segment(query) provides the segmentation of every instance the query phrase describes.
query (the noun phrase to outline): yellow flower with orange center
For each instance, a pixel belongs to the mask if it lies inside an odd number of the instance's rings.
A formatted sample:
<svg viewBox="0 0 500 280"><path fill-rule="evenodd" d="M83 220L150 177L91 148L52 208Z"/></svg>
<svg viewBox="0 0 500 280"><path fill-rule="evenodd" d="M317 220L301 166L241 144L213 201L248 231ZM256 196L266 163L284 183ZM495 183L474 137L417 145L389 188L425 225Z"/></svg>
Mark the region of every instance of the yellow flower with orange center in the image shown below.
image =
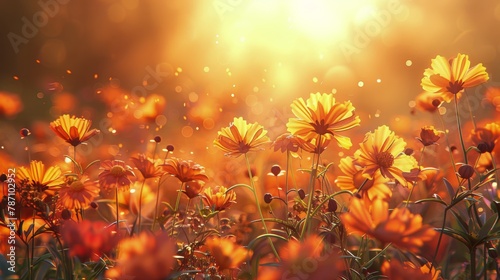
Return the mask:
<svg viewBox="0 0 500 280"><path fill-rule="evenodd" d="M46 195L54 195L57 190L65 183L62 174L61 170L59 166L52 166L46 169L43 162L34 160L30 162L29 168L24 167L20 167L17 171L16 178L21 186L25 186L33 190Z"/></svg>
<svg viewBox="0 0 500 280"><path fill-rule="evenodd" d="M335 139L340 147L348 149L352 146L350 138L339 134L360 125L360 121L359 116L354 115L355 108L349 100L343 103L337 103L332 94L320 93L312 93L306 101L302 98L294 100L291 106L292 111L296 118L290 118L287 124L288 131L294 135L298 136L307 141L320 137L328 140Z"/></svg>
<svg viewBox="0 0 500 280"><path fill-rule="evenodd" d="M215 211L222 211L232 205L230 204L236 203L236 193L232 190L228 192L224 186L220 186L213 189L209 188L205 189L203 199L210 208Z"/></svg>
<svg viewBox="0 0 500 280"><path fill-rule="evenodd" d="M229 127L225 127L220 130L217 137L214 141L214 145L224 151L226 156L239 156L251 151L263 150L262 146L271 141L267 135L267 131L262 126L257 123L248 124L243 118L239 117L240 118L234 118L233 122L230 123Z"/></svg>
<svg viewBox="0 0 500 280"><path fill-rule="evenodd" d="M89 130L93 121L82 118L78 118L74 116L70 117L68 114L64 114L54 121L50 123L50 127L56 134L58 136L73 146L76 146L86 141L100 132L96 129Z"/></svg>
<svg viewBox="0 0 500 280"><path fill-rule="evenodd" d="M374 174L378 171L386 178L395 179L400 183L404 185L408 184L403 176L403 172L410 172L413 168L418 167L417 162L414 157L404 154L406 143L403 139L397 136L386 126L384 125L379 127L373 132L368 132L365 137L364 141L360 144L360 148L354 153L355 163L363 168L363 176L369 179L373 179Z"/></svg>
<svg viewBox="0 0 500 280"><path fill-rule="evenodd" d="M422 224L422 215L411 213L409 209L405 208L396 208L389 213L388 203L378 198L372 201L372 205L368 205L364 199L352 198L349 208L349 212L342 214L341 219L350 232L360 232L368 235L378 240L384 244L391 243L400 248L418 253L424 244L434 238L436 233L431 226Z"/></svg>
<svg viewBox="0 0 500 280"><path fill-rule="evenodd" d="M424 90L434 93L438 93L448 104L456 95L458 99L464 91L464 89L473 87L488 81L489 77L485 67L481 63L471 67L468 55L460 54L459 52L455 58L448 60L444 57L439 55L431 61L431 67L425 70L421 83Z"/></svg>
<svg viewBox="0 0 500 280"><path fill-rule="evenodd" d="M59 194L59 200L62 205L67 209L83 209L87 207L99 193L99 187L97 182L91 180L85 177L81 178L75 178L69 177L69 178L65 185L60 189Z"/></svg>

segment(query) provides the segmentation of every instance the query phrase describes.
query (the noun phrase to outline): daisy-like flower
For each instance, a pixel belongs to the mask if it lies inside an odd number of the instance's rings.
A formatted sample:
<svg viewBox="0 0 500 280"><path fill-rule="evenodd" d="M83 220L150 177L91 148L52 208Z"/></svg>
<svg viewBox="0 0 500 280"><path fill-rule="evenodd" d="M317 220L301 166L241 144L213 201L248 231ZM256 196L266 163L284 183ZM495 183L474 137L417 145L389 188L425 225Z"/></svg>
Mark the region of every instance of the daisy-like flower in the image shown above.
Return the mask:
<svg viewBox="0 0 500 280"><path fill-rule="evenodd" d="M346 157L341 159L339 165L339 169L346 175L339 175L336 180L336 183L339 188L345 190L351 190L351 191L359 189L366 179L362 175L362 168L354 164L354 159L351 157ZM365 195L365 193L370 201L376 198L380 198L386 200L392 196L392 192L386 183L389 182L389 179L382 176L380 172L375 172L373 178L373 179L367 181L363 186L362 190L362 194Z"/></svg>
<svg viewBox="0 0 500 280"><path fill-rule="evenodd" d="M40 161L35 160L30 162L29 168L23 167L25 166L19 168L16 175L16 179L21 183L19 184L39 193L42 193L46 195L54 195L57 190L65 183L62 174L61 169L57 166L52 166L46 169L44 164Z"/></svg>
<svg viewBox="0 0 500 280"><path fill-rule="evenodd" d="M456 94L459 99L464 90L464 89L476 86L485 82L488 81L489 77L485 67L481 63L471 67L468 55L460 54L459 52L455 58L448 60L444 57L439 55L434 59L432 59L431 66L432 67L425 70L421 83L424 90L434 93L438 93L448 103L453 99Z"/></svg>
<svg viewBox="0 0 500 280"><path fill-rule="evenodd" d="M418 280L433 280L442 279L440 276L440 271L436 271L435 267L431 267L430 263L425 264L419 267L414 264L410 262L406 262L402 263L395 259L390 260L392 261L385 261L382 265L381 270L382 274L388 277L388 279L401 280L413 279Z"/></svg>
<svg viewBox="0 0 500 280"><path fill-rule="evenodd" d="M205 170L204 167L190 160L184 160L172 157L174 158L167 159L164 164L161 165L164 171L169 174L176 177L182 182L189 182L195 180L199 180L204 182L208 182L208 177L204 174Z"/></svg>
<svg viewBox="0 0 500 280"><path fill-rule="evenodd" d="M279 150L283 153L286 152L290 152L291 155L296 158L300 158L301 157L297 153L301 146L300 141L301 139L296 136L289 133L284 133L277 137L276 139L272 144L273 147L275 152Z"/></svg>
<svg viewBox="0 0 500 280"><path fill-rule="evenodd" d="M434 238L436 233L431 226L422 224L422 215L411 213L409 209L405 208L396 208L389 214L388 203L379 198L372 201L371 208L364 200L356 198L352 198L349 208L349 212L341 215L341 219L349 231L365 233L385 244L391 243L400 248L418 253L424 244Z"/></svg>
<svg viewBox="0 0 500 280"><path fill-rule="evenodd" d="M66 184L62 186L59 192L59 200L62 205L67 209L83 209L87 207L99 193L99 187L97 182L91 180L86 177L79 178L69 177L67 180Z"/></svg>
<svg viewBox="0 0 500 280"><path fill-rule="evenodd" d="M236 193L232 190L228 192L224 186L220 186L213 189L211 188L206 188L202 197L205 202L212 210L217 211L222 211L229 207L234 203L236 203Z"/></svg>
<svg viewBox="0 0 500 280"><path fill-rule="evenodd" d="M54 121L50 123L50 127L56 134L58 136L73 146L77 146L82 143L86 141L100 132L99 130L95 129L89 130L93 121L82 118L78 118L74 116L69 116L68 114L64 114Z"/></svg>
<svg viewBox="0 0 500 280"><path fill-rule="evenodd" d="M354 127L359 126L360 122L359 116L354 115L355 108L349 100L343 103L337 103L332 94L320 93L312 93L306 101L302 98L294 100L291 106L292 111L296 118L290 118L287 124L288 131L293 134L307 141L317 138L320 136L329 140L333 138L337 141L338 145L343 148L348 149L352 146L350 138L339 134Z"/></svg>
<svg viewBox="0 0 500 280"><path fill-rule="evenodd" d="M102 161L99 169L102 170L98 176L99 184L103 190L107 191L115 187L122 190L129 188L132 181L135 177L135 174L130 166L126 165L124 161L118 160L105 160L107 161Z"/></svg>
<svg viewBox="0 0 500 280"><path fill-rule="evenodd" d="M130 158L130 159L145 179L159 177L164 173L160 165L162 161L160 160L154 160L145 156L144 154L140 154L138 155Z"/></svg>
<svg viewBox="0 0 500 280"><path fill-rule="evenodd" d="M472 142L476 145L481 152L487 152L491 153L494 149L497 142L500 136L500 125L497 123L490 123L481 128L477 128L472 130L471 134L471 138Z"/></svg>
<svg viewBox="0 0 500 280"><path fill-rule="evenodd" d="M360 145L360 149L357 150L354 155L356 165L363 167L363 176L369 179L373 179L374 174L378 171L386 178L395 179L401 184L405 184L406 180L403 176L403 172L408 172L415 167L418 167L415 158L404 153L406 142L401 138L397 136L386 126L384 125L379 127L373 132L368 132L365 137L364 141Z"/></svg>
<svg viewBox="0 0 500 280"><path fill-rule="evenodd" d="M435 130L434 126L425 126L421 128L420 137L416 138L425 146L428 146L437 144L437 142L440 138L440 132L436 130Z"/></svg>
<svg viewBox="0 0 500 280"><path fill-rule="evenodd" d="M224 151L226 156L239 156L251 151L263 150L262 146L271 141L267 135L267 132L263 127L257 123L248 124L243 118L239 117L240 118L234 118L233 122L230 123L229 127L225 127L220 130L217 137L214 141L214 145Z"/></svg>
<svg viewBox="0 0 500 280"><path fill-rule="evenodd" d="M215 238L210 238L205 241L205 245L212 256L215 258L216 266L218 266L220 271L230 268L238 268L243 261L251 257L252 251L249 250L240 245L236 244L235 242L225 238L213 237Z"/></svg>

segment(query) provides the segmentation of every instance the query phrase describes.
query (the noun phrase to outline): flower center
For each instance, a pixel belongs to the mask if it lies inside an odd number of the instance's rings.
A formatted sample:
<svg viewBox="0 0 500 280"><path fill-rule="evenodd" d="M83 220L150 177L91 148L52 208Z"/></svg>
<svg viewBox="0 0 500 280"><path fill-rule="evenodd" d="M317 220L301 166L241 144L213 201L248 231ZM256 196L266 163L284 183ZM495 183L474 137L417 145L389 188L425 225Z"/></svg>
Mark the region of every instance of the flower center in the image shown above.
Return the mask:
<svg viewBox="0 0 500 280"><path fill-rule="evenodd" d="M394 157L391 153L387 152L381 152L376 155L376 159L377 163L380 167L387 168L391 167L393 165L394 161Z"/></svg>
<svg viewBox="0 0 500 280"><path fill-rule="evenodd" d="M120 177L124 175L125 174L125 170L122 166L116 165L114 166L110 169L110 174L116 177Z"/></svg>
<svg viewBox="0 0 500 280"><path fill-rule="evenodd" d="M332 133L328 130L329 126L330 125L325 124L325 120L323 119L319 121L314 122L316 123L311 123L312 127L313 127L315 132L320 135L325 135L323 134Z"/></svg>
<svg viewBox="0 0 500 280"><path fill-rule="evenodd" d="M247 145L249 144L242 142L237 143L239 144L239 148L238 149L240 153L247 153L250 149L250 145Z"/></svg>
<svg viewBox="0 0 500 280"><path fill-rule="evenodd" d="M456 94L463 90L463 85L464 83L460 81L455 81L454 83L450 82L449 81L449 86L447 87L448 91L454 94Z"/></svg>
<svg viewBox="0 0 500 280"><path fill-rule="evenodd" d="M83 190L84 190L84 186L83 182L82 182L79 180L72 182L69 187L70 187L70 190L74 192L79 192Z"/></svg>

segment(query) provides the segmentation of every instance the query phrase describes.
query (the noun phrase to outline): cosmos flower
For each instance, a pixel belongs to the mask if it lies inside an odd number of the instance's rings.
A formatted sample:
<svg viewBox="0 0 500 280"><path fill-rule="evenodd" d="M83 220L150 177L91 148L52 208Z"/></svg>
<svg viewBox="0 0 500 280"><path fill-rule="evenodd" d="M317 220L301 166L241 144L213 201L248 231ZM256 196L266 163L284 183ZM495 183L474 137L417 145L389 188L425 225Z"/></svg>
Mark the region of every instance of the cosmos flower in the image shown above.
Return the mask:
<svg viewBox="0 0 500 280"><path fill-rule="evenodd" d="M300 148L300 141L301 139L296 136L289 133L284 133L277 137L273 143L272 144L272 148L273 146L275 152L279 150L283 153L286 152L290 152L290 153L293 157L297 158L301 157L297 153Z"/></svg>
<svg viewBox="0 0 500 280"><path fill-rule="evenodd" d="M497 142L500 136L500 125L494 122L487 124L482 128L477 128L472 130L471 135L471 140L478 148L482 152L487 152L491 153L494 149Z"/></svg>
<svg viewBox="0 0 500 280"><path fill-rule="evenodd" d="M106 160L102 161L99 169L102 170L98 176L100 185L103 190L108 191L112 188L115 187L122 190L129 188L132 181L135 177L135 174L130 166L126 165L124 161L118 160Z"/></svg>
<svg viewBox="0 0 500 280"><path fill-rule="evenodd" d="M132 238L124 239L117 245L120 249L119 254L114 267L106 271L106 277L113 279L146 279L157 280L166 279L174 269L175 261L174 257L177 250L175 240L169 237L167 233L162 233L158 235L154 235L146 232L141 232L141 234Z"/></svg>
<svg viewBox="0 0 500 280"><path fill-rule="evenodd" d="M367 205L366 201L354 197L351 201L348 212L341 215L341 219L350 232L360 232L368 235L380 241L385 245L391 243L399 248L408 250L417 253L424 244L434 238L436 234L432 227L422 224L422 216L411 213L409 209L405 208L396 208L389 213L388 203L380 199L373 200L371 205Z"/></svg>
<svg viewBox="0 0 500 280"><path fill-rule="evenodd" d="M59 200L62 205L67 209L83 209L87 207L99 193L99 187L95 181L92 181L86 177L80 178L68 177L66 184L62 186L59 192Z"/></svg>
<svg viewBox="0 0 500 280"><path fill-rule="evenodd" d="M240 118L234 118L233 122L227 127L222 128L218 133L216 140L214 140L214 145L224 151L226 156L239 156L251 151L263 150L262 146L271 141L267 135L267 131L260 125L258 123L248 124L243 118L239 117Z"/></svg>
<svg viewBox="0 0 500 280"><path fill-rule="evenodd" d="M204 167L190 160L184 160L172 157L174 158L167 159L164 164L161 165L164 171L169 174L176 177L182 182L189 182L195 180L200 180L204 182L208 181L208 177L204 174L205 170Z"/></svg>
<svg viewBox="0 0 500 280"><path fill-rule="evenodd" d="M152 158L147 158L144 154L140 154L138 155L130 158L130 159L145 179L151 178L160 177L164 172L161 167L160 164L161 161L157 160L155 162Z"/></svg>
<svg viewBox="0 0 500 280"><path fill-rule="evenodd" d="M339 169L346 175L339 175L336 180L336 184L340 189L353 191L359 189L363 183L367 179L362 176L362 168L354 164L354 159L351 157L345 157L340 160L339 165ZM370 201L376 198L380 198L386 200L392 196L392 192L386 183L389 182L389 179L382 176L380 172L375 172L372 179L367 181L362 188L362 194L365 195L365 193Z"/></svg>
<svg viewBox="0 0 500 280"><path fill-rule="evenodd" d="M312 93L306 101L302 98L294 100L291 106L292 111L296 118L290 118L287 124L288 131L294 135L298 136L307 141L314 139L320 136L329 140L333 138L337 141L338 145L343 148L348 149L352 146L350 138L338 134L360 125L360 121L359 116L355 116L354 111L355 109L349 100L343 103L337 103L332 94L320 93Z"/></svg>
<svg viewBox="0 0 500 280"><path fill-rule="evenodd" d="M456 94L458 99L466 88L473 87L488 81L489 77L485 67L481 63L471 67L468 55L460 54L459 52L455 58L448 60L444 57L439 55L434 59L432 59L431 66L432 67L425 70L421 83L424 90L434 93L438 93L448 103L453 99Z"/></svg>
<svg viewBox="0 0 500 280"><path fill-rule="evenodd" d="M357 150L354 155L356 165L363 167L363 176L366 178L371 179L378 170L384 177L398 180L398 183L405 184L406 180L403 176L403 172L408 172L415 167L417 167L417 163L413 156L411 156L404 154L406 143L403 139L395 135L387 126L384 125L379 127L373 132L368 132L365 137L364 141L360 145L360 149Z"/></svg>
<svg viewBox="0 0 500 280"><path fill-rule="evenodd" d="M430 263L425 264L419 267L414 264L410 262L406 262L402 263L395 259L390 260L392 261L385 261L382 265L381 270L382 274L388 277L388 279L401 280L413 279L418 280L433 280L442 279L440 276L440 271L436 271L435 267L431 267Z"/></svg>
<svg viewBox="0 0 500 280"><path fill-rule="evenodd" d="M78 118L74 116L70 117L68 114L64 114L54 121L50 123L50 127L56 134L58 136L73 146L77 146L82 143L99 133L99 130L95 129L89 130L93 121L82 118Z"/></svg>
<svg viewBox="0 0 500 280"><path fill-rule="evenodd" d="M210 238L205 241L205 245L212 256L215 258L216 266L218 266L220 271L230 268L238 268L245 259L249 259L252 255L252 251L249 250L240 245L239 245L227 238L213 237L215 238Z"/></svg>
<svg viewBox="0 0 500 280"><path fill-rule="evenodd" d="M57 190L65 183L62 174L61 170L59 166L52 166L45 170L45 165L40 161L32 160L30 164L29 168L24 167L20 167L17 171L16 178L20 183L21 186L25 186L38 192L47 195L54 195Z"/></svg>
<svg viewBox="0 0 500 280"><path fill-rule="evenodd" d="M230 204L236 203L236 193L232 190L227 193L227 189L223 186L219 186L214 188L215 189L209 188L205 189L203 196L203 199L210 208L215 211L222 211L232 205Z"/></svg>

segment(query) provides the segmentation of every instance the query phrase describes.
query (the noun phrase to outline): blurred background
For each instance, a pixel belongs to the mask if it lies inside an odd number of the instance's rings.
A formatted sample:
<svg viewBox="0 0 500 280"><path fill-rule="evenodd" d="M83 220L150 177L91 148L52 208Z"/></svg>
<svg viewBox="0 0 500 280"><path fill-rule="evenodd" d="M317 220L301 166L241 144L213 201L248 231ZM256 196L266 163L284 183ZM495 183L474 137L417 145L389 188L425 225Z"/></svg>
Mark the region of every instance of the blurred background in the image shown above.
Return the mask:
<svg viewBox="0 0 500 280"><path fill-rule="evenodd" d="M27 164L25 149L28 145L33 159L49 158L55 162L61 161L68 147L49 130L49 122L66 113L91 119L94 127L103 132L78 150L80 159L88 161L98 158L127 158L135 152L152 152L154 145L149 142L156 134L162 137L161 148L171 143L175 148L174 155L184 158L193 158L205 166L222 157L222 153L211 145L221 127L227 126L234 117L242 116L250 122L258 122L266 127L272 140L286 130L285 124L291 115L290 104L297 97L307 98L312 91L333 93L339 101L351 100L362 120L362 125L357 131L358 138L379 125L386 124L401 134L413 137L418 135L421 124L436 122L431 114L415 110L415 97L421 92L420 81L425 70L437 54L453 58L458 52L469 54L472 65L483 63L490 75L489 83L470 92L473 108L477 112L490 110L482 100L486 87L498 85L500 53L500 3L494 0L472 1L461 0L423 1L395 0L289 0L285 1L243 0L211 0L205 1L181 0L98 0L90 1L62 0L18 1L0 0L0 139L2 169L11 164ZM33 136L20 140L19 130L29 128ZM208 171L211 176L225 176L219 167ZM265 159L267 166L279 160ZM223 167L229 173L232 167ZM332 144L331 151L338 152ZM449 117L451 127L454 119Z"/></svg>

